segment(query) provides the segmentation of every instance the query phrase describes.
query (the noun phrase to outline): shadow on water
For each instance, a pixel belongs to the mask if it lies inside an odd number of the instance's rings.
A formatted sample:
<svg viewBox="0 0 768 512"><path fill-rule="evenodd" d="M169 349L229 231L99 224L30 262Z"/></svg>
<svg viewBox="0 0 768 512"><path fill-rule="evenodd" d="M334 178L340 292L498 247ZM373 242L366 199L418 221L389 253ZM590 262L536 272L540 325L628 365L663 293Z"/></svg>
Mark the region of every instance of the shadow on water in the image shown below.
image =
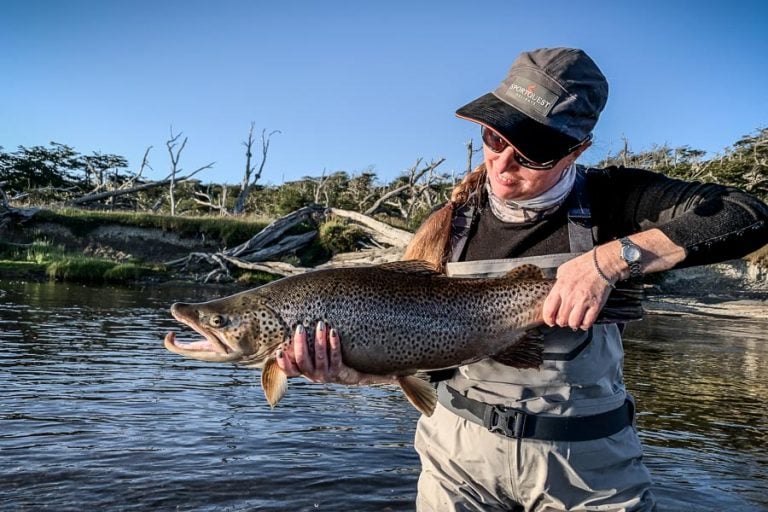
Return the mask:
<svg viewBox="0 0 768 512"><path fill-rule="evenodd" d="M0 283L0 387L3 391L0 413L0 499L3 510L76 510L86 504L96 510L251 510L412 511L420 463L411 446L417 414L397 390L315 385L292 379L287 397L272 411L265 403L255 371L186 360L164 350L161 338L171 329L192 336L167 314L171 301L201 301L223 293L202 288L154 288L150 289L90 288L59 284ZM768 510L768 415L763 404L768 397L767 350L763 343L768 322L744 322L655 316L628 328L626 378L643 412L639 420L646 449L646 461L655 478L663 510Z"/></svg>

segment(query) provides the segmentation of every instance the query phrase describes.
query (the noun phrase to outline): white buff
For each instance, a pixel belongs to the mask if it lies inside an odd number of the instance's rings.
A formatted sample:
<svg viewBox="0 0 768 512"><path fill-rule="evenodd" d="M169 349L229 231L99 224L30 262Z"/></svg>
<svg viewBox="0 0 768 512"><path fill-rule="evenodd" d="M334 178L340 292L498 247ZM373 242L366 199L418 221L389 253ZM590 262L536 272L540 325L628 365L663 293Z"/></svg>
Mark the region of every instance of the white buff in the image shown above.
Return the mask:
<svg viewBox="0 0 768 512"><path fill-rule="evenodd" d="M493 214L501 221L512 223L530 223L535 222L554 212L565 200L572 190L576 176L576 167L575 163L564 170L560 180L551 188L537 197L525 200L504 200L494 195L491 189L490 182L486 180L486 190L488 194L489 202Z"/></svg>

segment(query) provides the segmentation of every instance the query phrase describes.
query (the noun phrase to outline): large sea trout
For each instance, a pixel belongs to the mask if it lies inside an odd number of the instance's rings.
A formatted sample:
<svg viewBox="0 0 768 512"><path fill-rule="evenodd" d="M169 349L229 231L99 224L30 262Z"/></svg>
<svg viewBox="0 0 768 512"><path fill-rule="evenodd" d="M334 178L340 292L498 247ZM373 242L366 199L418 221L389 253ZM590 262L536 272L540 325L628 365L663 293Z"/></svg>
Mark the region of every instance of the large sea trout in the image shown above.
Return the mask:
<svg viewBox="0 0 768 512"><path fill-rule="evenodd" d="M203 361L236 363L262 368L262 387L272 407L285 395L288 380L275 362L274 353L291 335L296 324L312 325L320 320L326 321L340 333L343 363L359 371L391 378L398 383L411 403L425 414L431 415L436 403L435 390L429 383L414 375L417 371L451 368L491 357L513 367L530 368L540 366L542 349L540 341L525 333L542 323L542 304L555 281L543 278L538 267L524 265L499 278L452 278L435 272L425 262L409 261L375 266L322 270L281 279L258 288L216 300L194 304L176 303L171 306L171 315L205 337L204 342L178 343L173 332L165 337L165 347L172 352Z"/></svg>

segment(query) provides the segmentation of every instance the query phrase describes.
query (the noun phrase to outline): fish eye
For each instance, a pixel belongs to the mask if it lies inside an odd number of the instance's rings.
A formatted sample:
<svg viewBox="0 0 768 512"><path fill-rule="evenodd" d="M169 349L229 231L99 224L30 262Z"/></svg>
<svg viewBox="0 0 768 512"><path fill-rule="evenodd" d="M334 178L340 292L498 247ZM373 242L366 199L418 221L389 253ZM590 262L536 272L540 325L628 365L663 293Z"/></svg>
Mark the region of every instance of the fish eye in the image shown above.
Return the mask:
<svg viewBox="0 0 768 512"><path fill-rule="evenodd" d="M226 317L222 315L218 314L214 315L209 318L209 325L213 327L218 328L223 327L226 323Z"/></svg>

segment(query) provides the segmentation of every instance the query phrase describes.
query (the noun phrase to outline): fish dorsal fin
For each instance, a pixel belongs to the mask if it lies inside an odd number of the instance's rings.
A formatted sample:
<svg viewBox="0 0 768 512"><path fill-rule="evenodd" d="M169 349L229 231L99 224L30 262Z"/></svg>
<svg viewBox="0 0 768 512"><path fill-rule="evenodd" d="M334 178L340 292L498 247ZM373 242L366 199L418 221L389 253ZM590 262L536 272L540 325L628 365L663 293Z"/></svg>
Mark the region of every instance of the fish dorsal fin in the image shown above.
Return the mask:
<svg viewBox="0 0 768 512"><path fill-rule="evenodd" d="M287 378L285 374L279 367L275 359L271 358L265 362L261 377L261 384L267 400L270 406L273 407L282 399L286 392L287 388Z"/></svg>
<svg viewBox="0 0 768 512"><path fill-rule="evenodd" d="M518 342L511 345L501 352L490 358L502 364L513 367L523 369L539 368L543 361L543 340L541 335L537 335L535 330L527 332Z"/></svg>
<svg viewBox="0 0 768 512"><path fill-rule="evenodd" d="M402 389L406 397L410 403L426 416L432 416L437 403L437 396L436 389L428 382L420 378L411 375L397 378L398 383Z"/></svg>
<svg viewBox="0 0 768 512"><path fill-rule="evenodd" d="M532 264L523 264L513 269L504 275L503 277L509 279L517 279L521 280L526 279L544 279L545 277L541 268Z"/></svg>
<svg viewBox="0 0 768 512"><path fill-rule="evenodd" d="M411 275L434 276L442 275L428 262L421 260L406 260L402 261L390 262L377 265L377 267L382 269Z"/></svg>

